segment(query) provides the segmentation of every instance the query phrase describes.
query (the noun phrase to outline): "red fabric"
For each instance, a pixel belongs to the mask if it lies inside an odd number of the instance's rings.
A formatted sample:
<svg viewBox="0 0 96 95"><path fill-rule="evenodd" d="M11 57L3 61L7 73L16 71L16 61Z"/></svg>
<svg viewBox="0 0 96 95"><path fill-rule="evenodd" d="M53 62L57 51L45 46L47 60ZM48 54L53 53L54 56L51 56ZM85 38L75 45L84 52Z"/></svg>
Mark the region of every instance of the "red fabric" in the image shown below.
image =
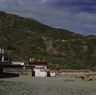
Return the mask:
<svg viewBox="0 0 96 95"><path fill-rule="evenodd" d="M47 71L47 77L50 77L50 71Z"/></svg>
<svg viewBox="0 0 96 95"><path fill-rule="evenodd" d="M43 62L39 61L41 62L37 61L39 62L29 62L30 65L47 65L47 62Z"/></svg>

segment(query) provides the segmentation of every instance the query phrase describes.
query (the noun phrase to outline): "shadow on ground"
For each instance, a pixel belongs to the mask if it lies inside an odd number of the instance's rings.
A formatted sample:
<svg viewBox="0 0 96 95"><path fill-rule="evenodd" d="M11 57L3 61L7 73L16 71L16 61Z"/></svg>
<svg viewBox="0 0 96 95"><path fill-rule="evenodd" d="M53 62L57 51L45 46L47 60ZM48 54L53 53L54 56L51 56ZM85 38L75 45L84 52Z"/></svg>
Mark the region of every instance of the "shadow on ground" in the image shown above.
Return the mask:
<svg viewBox="0 0 96 95"><path fill-rule="evenodd" d="M15 77L19 77L19 74L10 73L4 72L0 72L0 78L10 78Z"/></svg>

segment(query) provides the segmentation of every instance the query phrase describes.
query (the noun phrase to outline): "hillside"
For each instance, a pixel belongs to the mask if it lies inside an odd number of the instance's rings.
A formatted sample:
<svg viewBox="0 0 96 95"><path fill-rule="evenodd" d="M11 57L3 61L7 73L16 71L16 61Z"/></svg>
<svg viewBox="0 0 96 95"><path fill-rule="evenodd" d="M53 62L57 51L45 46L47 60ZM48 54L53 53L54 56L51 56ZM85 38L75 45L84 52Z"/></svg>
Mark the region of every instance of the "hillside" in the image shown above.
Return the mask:
<svg viewBox="0 0 96 95"><path fill-rule="evenodd" d="M0 12L0 47L5 48L8 52L8 53L17 57L21 60L26 61L31 57L41 58L45 58L50 62L50 66L52 67L56 66L52 64L60 64L59 68L64 68L81 69L87 68L92 69L96 69L96 37L91 35L86 37L79 34L74 33L67 30L60 29L56 29L43 24L33 19L31 19L20 17L15 15L9 14L2 12Z"/></svg>

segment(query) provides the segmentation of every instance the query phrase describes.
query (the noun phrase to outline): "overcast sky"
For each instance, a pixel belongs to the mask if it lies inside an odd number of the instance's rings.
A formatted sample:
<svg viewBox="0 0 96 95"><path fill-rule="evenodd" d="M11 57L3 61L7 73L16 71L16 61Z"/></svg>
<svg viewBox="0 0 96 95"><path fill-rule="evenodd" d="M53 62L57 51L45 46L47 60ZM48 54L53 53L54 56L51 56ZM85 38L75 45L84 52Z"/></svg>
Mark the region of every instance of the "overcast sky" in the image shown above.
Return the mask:
<svg viewBox="0 0 96 95"><path fill-rule="evenodd" d="M54 27L67 29L72 31L75 32L88 35L88 34L92 35L92 34L96 35L96 0L0 0L0 10L8 12L17 14L18 15L25 16L23 17L35 18L35 19L40 21L41 22Z"/></svg>

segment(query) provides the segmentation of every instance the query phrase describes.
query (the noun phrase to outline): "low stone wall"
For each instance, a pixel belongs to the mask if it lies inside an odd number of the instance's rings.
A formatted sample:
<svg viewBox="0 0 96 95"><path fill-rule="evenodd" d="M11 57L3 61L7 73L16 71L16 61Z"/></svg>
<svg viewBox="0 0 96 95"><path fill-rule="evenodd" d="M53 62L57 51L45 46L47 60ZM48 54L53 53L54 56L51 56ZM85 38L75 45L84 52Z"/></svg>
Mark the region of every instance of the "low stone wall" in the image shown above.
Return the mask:
<svg viewBox="0 0 96 95"><path fill-rule="evenodd" d="M28 76L32 76L32 72L27 71L25 72L19 72L19 77Z"/></svg>
<svg viewBox="0 0 96 95"><path fill-rule="evenodd" d="M89 72L62 72L58 74L61 76L78 76L90 74Z"/></svg>

